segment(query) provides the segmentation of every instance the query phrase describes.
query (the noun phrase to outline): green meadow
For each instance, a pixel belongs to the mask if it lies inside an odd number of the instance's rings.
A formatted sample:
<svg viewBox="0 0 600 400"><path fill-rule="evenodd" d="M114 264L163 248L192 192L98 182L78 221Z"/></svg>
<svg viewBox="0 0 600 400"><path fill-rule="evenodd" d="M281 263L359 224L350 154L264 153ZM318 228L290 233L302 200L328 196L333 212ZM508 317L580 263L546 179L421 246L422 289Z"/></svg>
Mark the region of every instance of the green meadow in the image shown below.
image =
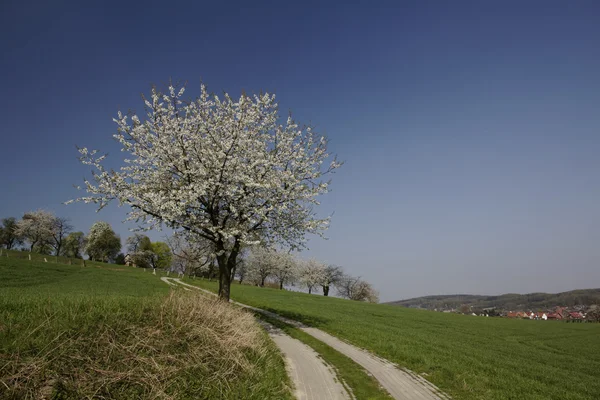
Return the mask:
<svg viewBox="0 0 600 400"><path fill-rule="evenodd" d="M86 267L48 262L2 257L0 261L0 399L44 398L65 399L97 398L134 399L290 399L289 383L280 354L249 313L245 313L196 293L172 290L151 273L129 267L88 262ZM243 330L220 321L223 316L247 325ZM215 336L231 338L225 344L214 340Z"/></svg>
<svg viewBox="0 0 600 400"><path fill-rule="evenodd" d="M288 291L235 284L232 288L232 297L237 301L278 313L324 330L423 375L455 399L600 399L600 324L568 324L563 322L518 320L478 317L411 309L388 305L371 304ZM186 280L210 290L216 290L217 283L203 280Z"/></svg>
<svg viewBox="0 0 600 400"><path fill-rule="evenodd" d="M0 399L40 398L128 398L290 399L289 383L280 354L248 314L195 293L170 288L152 273L130 267L98 263L63 264L18 258L10 255L0 258ZM467 316L356 302L329 297L236 284L231 290L234 300L272 311L322 329L421 374L455 399L596 399L600 397L600 324L570 324L552 321L531 321ZM376 385L343 356L298 330L284 327L288 333L312 346L333 365L360 397L385 398ZM246 324L249 335L240 336L233 348L220 348L209 332L231 335L239 334L239 328L230 333L213 315L234 312L229 317ZM217 282L185 279L189 283L215 291Z"/></svg>

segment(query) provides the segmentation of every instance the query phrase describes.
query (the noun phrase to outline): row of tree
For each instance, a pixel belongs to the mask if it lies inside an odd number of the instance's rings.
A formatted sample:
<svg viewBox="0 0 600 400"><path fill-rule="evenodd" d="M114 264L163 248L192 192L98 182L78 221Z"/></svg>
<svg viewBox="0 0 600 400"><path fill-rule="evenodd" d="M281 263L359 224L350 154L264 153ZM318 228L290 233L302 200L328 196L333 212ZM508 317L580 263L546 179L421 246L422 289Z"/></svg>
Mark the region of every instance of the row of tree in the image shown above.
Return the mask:
<svg viewBox="0 0 600 400"><path fill-rule="evenodd" d="M59 217L48 211L38 210L25 213L20 221L13 217L2 219L0 229L0 246L10 250L19 248L30 252L74 258L82 258L86 254L91 260L126 264L125 256L121 251L121 239L107 222L100 221L93 224L88 234L80 231L74 232L72 226L67 218ZM130 262L139 267L168 269L171 265L172 257L168 244L164 242L152 242L146 235L135 234L127 239L127 247L130 257Z"/></svg>
<svg viewBox="0 0 600 400"><path fill-rule="evenodd" d="M2 219L2 224L0 228L0 246L10 249L15 249L25 244L30 252L38 252L44 254L67 255L73 257L81 257L84 236L82 232L72 232L73 227L70 224L68 219L60 217L56 217L53 213L43 210L38 210L25 213L20 221L13 217Z"/></svg>
<svg viewBox="0 0 600 400"><path fill-rule="evenodd" d="M46 210L37 210L25 213L20 220L12 217L2 219L2 224L0 228L0 246L10 249L20 249L38 253L75 258L83 258L84 253L88 255L91 260L106 261L115 261L121 249L121 240L108 223L104 222L95 222L87 235L80 231L74 232L73 227L67 218L59 217Z"/></svg>
<svg viewBox="0 0 600 400"><path fill-rule="evenodd" d="M4 218L0 230L0 244L10 250L23 245L31 252L76 258L82 258L85 253L92 260L125 264L126 262L138 267L171 270L190 275L214 278L218 270L218 259L215 246L208 240L194 240L190 234L175 234L165 242L152 242L148 236L137 233L126 239L128 258L121 252L121 240L108 223L100 221L93 224L87 236L82 232L72 232L73 228L68 219L56 216L50 212L43 210L26 212L20 221L13 218ZM349 276L338 266L325 264L313 259L304 261L287 252L277 251L259 246L252 246L243 251L232 271L231 279L237 278L241 284L246 281L262 287L267 283L276 283L281 290L286 286L298 286L306 288L309 293L321 289L324 296L328 296L332 287L337 288L337 294L348 299L377 302L378 294L369 283L360 278Z"/></svg>
<svg viewBox="0 0 600 400"><path fill-rule="evenodd" d="M309 260L303 260L288 252L278 251L259 246L251 246L242 249L234 267L231 272L230 280L238 279L239 283L249 283L259 286L270 284L276 285L281 289L287 286L293 286L305 288L310 294L321 289L324 296L328 296L333 287L339 296L354 300L378 302L378 294L372 285L359 277L354 277L346 274L340 266L328 265L313 259ZM168 244L172 252L172 270L190 276L200 276L212 279L218 277L217 249L210 241L201 239L194 235L185 232L176 234L168 239ZM130 254L135 252L135 248L129 248Z"/></svg>
<svg viewBox="0 0 600 400"><path fill-rule="evenodd" d="M236 274L241 283L245 278L258 286L264 286L267 281L277 282L281 290L287 285L298 286L306 288L309 294L321 289L324 296L329 296L331 288L335 288L339 296L358 301L378 302L378 294L372 285L359 277L354 277L346 274L340 266L325 264L314 259L306 260L299 259L289 253L276 251L262 247L256 247L251 249L245 261L237 270Z"/></svg>

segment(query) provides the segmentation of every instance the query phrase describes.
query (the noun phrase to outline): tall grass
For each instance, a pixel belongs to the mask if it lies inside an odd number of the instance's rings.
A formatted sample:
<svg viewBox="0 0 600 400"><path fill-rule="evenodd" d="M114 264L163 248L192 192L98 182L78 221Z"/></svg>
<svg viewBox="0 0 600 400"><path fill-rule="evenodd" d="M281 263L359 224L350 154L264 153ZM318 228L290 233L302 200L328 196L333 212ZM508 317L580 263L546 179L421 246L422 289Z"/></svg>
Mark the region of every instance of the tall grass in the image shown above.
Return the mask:
<svg viewBox="0 0 600 400"><path fill-rule="evenodd" d="M115 270L110 266L94 268L15 260L8 262L0 259L0 399L33 399L46 398L69 399L183 399L188 398L211 399L286 399L290 396L283 362L277 350L249 313L194 292L172 291L156 277L136 269Z"/></svg>

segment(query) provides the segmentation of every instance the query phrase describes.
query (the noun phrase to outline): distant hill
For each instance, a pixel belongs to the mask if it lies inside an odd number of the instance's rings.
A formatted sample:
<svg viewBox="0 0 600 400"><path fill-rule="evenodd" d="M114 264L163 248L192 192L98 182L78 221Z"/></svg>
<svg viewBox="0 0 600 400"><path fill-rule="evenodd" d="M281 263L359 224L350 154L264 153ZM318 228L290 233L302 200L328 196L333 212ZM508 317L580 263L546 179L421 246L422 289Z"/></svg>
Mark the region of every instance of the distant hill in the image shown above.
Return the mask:
<svg viewBox="0 0 600 400"><path fill-rule="evenodd" d="M456 309L462 305L466 305L481 309L493 307L503 310L544 310L553 308L557 306L563 306L572 307L578 305L585 305L600 304L600 288L595 289L590 289L576 290L554 294L546 293L514 294L505 294L497 296L475 295L458 294L450 295L441 295L427 296L396 301L385 303L388 304L416 308L445 310Z"/></svg>

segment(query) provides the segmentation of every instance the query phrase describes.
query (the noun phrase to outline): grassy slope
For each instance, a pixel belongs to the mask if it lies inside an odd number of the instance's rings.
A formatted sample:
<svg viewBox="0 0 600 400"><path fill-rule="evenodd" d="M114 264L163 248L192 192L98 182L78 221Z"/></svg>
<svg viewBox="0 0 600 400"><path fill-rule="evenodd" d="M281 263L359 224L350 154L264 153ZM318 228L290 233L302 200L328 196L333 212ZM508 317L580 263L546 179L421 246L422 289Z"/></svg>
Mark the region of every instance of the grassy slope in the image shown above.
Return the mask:
<svg viewBox="0 0 600 400"><path fill-rule="evenodd" d="M427 378L457 399L597 399L600 392L600 324L568 324L559 322L514 320L456 315L401 308L396 306L361 303L315 295L248 286L235 285L232 289L232 297L241 302L273 311L323 329L419 373L426 373ZM212 290L216 289L216 282L194 280L189 282Z"/></svg>
<svg viewBox="0 0 600 400"><path fill-rule="evenodd" d="M185 355L185 344L175 340L165 341L164 337L176 337L168 330L173 328L165 323L162 334L157 326L169 315L158 313L169 292L168 286L150 273L128 267L96 263L87 267L22 260L2 257L0 261L0 398L23 398L27 393L7 390L6 385L30 390L46 387L46 395L59 392L66 398L80 398L98 390L97 395L106 398L155 398L156 394L148 388L155 384L151 375L153 365L142 368L138 376L127 376L131 363L130 356L141 356L140 362L165 356L164 352L172 352L172 356L180 358ZM237 374L228 384L212 378L209 359L205 365L188 366L179 364L182 372L164 386L179 398L282 399L289 398L286 391L287 379L283 363L276 348L264 337L265 352L255 354L249 351L246 358L254 365L254 372ZM133 354L110 354L100 343L103 339L123 346L114 348L124 352L137 348ZM156 351L163 343L168 343L164 350ZM81 382L74 382L72 376L78 376ZM159 381L163 372L156 370ZM145 348L139 343L152 345ZM78 357L68 357L75 352Z"/></svg>

